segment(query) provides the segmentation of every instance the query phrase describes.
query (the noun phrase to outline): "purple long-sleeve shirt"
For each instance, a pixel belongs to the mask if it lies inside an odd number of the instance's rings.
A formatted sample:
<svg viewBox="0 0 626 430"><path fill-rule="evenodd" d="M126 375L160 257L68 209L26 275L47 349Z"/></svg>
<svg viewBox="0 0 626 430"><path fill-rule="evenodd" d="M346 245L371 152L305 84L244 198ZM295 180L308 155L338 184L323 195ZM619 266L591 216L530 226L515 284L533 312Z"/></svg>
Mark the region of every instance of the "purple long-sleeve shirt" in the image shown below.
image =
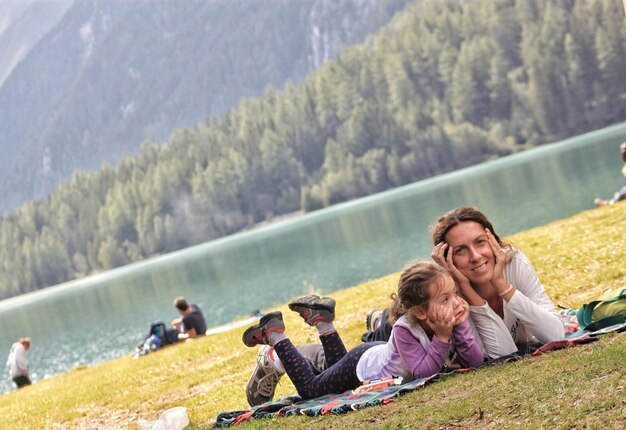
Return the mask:
<svg viewBox="0 0 626 430"><path fill-rule="evenodd" d="M415 379L430 376L441 371L450 351L451 344L453 343L461 364L465 366L477 365L483 362L484 357L471 329L467 319L453 329L451 343L445 343L434 335L429 346L422 345L409 329L403 326L393 326L393 333L394 345L404 364Z"/></svg>
<svg viewBox="0 0 626 430"><path fill-rule="evenodd" d="M479 345L475 338L469 321L464 321L453 329L452 337L449 343L443 342L435 337L431 340L423 328L413 320L405 316L399 318L394 325L390 339L387 343L376 345L364 352L357 365L357 376L361 381L378 379L390 376L401 376L405 381L431 376L441 371L453 344L462 365L469 366L478 365L483 362L483 354Z"/></svg>

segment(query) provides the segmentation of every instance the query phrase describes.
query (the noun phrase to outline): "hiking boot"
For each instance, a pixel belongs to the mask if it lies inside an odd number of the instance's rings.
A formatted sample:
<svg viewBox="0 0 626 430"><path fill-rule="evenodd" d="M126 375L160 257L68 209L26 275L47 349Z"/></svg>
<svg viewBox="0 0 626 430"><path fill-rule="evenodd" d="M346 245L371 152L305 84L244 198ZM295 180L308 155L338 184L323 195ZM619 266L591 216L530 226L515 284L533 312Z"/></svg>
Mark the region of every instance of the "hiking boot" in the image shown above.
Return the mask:
<svg viewBox="0 0 626 430"><path fill-rule="evenodd" d="M285 328L281 312L277 311L278 312L272 312L265 315L260 319L259 323L252 326L245 330L242 337L242 341L246 346L251 347L262 344L269 345L269 335L273 332L277 332L281 333L284 332Z"/></svg>
<svg viewBox="0 0 626 430"><path fill-rule="evenodd" d="M291 310L298 313L304 319L306 323L312 326L321 321L330 322L334 321L335 317L335 300L329 297L320 297L316 295L310 295L301 297L293 301L288 305Z"/></svg>
<svg viewBox="0 0 626 430"><path fill-rule="evenodd" d="M366 330L369 332L375 331L380 325L382 320L383 312L384 311L376 309L372 309L367 313L366 320Z"/></svg>
<svg viewBox="0 0 626 430"><path fill-rule="evenodd" d="M272 400L274 395L277 384L284 373L277 370L271 361L270 356L272 348L264 344L259 350L257 357L257 363L246 385L246 394L248 402L252 407L265 403Z"/></svg>

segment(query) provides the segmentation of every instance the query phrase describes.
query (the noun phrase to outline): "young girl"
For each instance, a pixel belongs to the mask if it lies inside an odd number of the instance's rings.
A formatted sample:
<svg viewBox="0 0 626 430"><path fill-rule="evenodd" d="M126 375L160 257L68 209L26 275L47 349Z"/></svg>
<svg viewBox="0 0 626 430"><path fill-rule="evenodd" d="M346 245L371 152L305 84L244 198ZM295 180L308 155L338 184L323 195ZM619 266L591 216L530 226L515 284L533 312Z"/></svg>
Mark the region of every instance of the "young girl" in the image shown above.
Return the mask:
<svg viewBox="0 0 626 430"><path fill-rule="evenodd" d="M289 304L290 309L298 313L310 325L317 328L329 368L316 376L307 363L284 333L285 328L280 311L270 313L261 318L260 322L244 331L242 340L248 348L261 344L271 344L302 399L308 399L332 393L339 393L358 387L362 381L377 379L388 376L402 376L405 382L440 372L453 346L462 365L470 366L481 364L484 358L467 321L469 312L467 303L459 297L454 281L447 270L429 262L416 262L405 268L400 279L397 293L393 295L392 313L395 323L389 341L364 343L347 352L333 324L335 313L335 301L331 298L315 296L305 296Z"/></svg>

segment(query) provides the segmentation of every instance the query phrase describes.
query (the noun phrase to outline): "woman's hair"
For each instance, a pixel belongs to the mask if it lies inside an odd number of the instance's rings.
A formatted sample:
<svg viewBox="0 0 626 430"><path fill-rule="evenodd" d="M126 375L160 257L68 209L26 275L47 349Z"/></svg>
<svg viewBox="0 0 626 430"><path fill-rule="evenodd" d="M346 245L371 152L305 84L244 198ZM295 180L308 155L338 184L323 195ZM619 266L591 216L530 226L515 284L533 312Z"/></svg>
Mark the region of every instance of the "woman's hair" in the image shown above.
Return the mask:
<svg viewBox="0 0 626 430"><path fill-rule="evenodd" d="M430 298L430 293L429 286L439 277L449 273L446 269L431 262L423 261L416 261L410 263L405 267L400 276L397 292L391 295L392 303L391 307L390 320L392 324L399 318L406 313L414 306L421 306L427 304Z"/></svg>
<svg viewBox="0 0 626 430"><path fill-rule="evenodd" d="M28 337L26 337L18 339L18 342L25 346L25 347L28 346L30 347L31 341L32 340Z"/></svg>
<svg viewBox="0 0 626 430"><path fill-rule="evenodd" d="M433 241L434 246L442 242L445 242L445 237L450 230L461 222L475 222L488 229L493 235L498 243L502 246L504 246L496 232L494 230L493 226L485 214L475 207L461 207L445 213L441 216L431 228Z"/></svg>

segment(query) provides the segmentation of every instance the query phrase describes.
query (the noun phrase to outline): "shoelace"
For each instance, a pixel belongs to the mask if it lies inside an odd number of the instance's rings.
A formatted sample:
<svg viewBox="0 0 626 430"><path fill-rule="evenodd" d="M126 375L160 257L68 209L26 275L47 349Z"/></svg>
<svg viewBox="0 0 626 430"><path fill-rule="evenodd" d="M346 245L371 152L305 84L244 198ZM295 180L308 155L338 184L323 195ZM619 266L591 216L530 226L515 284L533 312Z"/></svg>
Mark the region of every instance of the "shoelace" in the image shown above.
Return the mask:
<svg viewBox="0 0 626 430"><path fill-rule="evenodd" d="M265 397L272 397L276 387L280 379L276 371L273 368L267 372L265 376L261 377L259 380L257 389L259 393Z"/></svg>

